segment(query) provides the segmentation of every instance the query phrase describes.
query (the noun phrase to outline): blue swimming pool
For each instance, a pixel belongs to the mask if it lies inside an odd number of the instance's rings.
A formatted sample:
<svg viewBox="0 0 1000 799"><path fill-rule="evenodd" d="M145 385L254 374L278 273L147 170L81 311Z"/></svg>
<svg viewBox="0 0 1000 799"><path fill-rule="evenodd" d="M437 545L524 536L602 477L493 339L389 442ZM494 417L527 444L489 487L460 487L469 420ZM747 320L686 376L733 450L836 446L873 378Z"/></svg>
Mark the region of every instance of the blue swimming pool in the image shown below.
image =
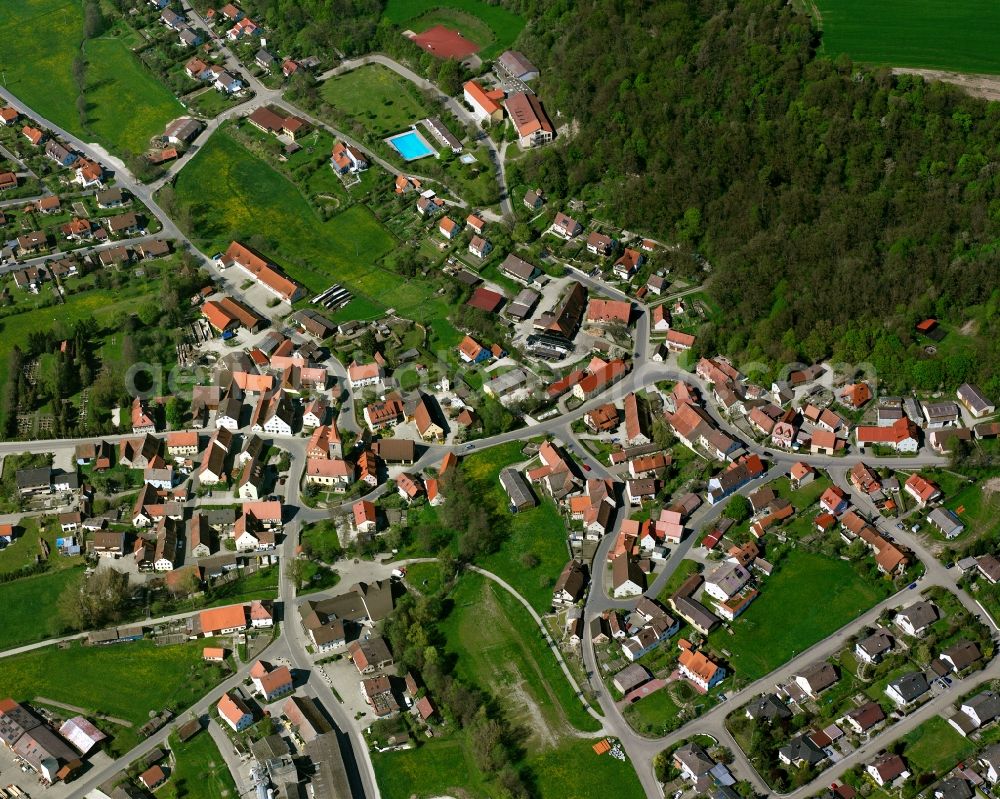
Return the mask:
<svg viewBox="0 0 1000 799"><path fill-rule="evenodd" d="M398 152L407 161L412 161L436 154L436 152L418 131L412 130L387 138L386 142Z"/></svg>

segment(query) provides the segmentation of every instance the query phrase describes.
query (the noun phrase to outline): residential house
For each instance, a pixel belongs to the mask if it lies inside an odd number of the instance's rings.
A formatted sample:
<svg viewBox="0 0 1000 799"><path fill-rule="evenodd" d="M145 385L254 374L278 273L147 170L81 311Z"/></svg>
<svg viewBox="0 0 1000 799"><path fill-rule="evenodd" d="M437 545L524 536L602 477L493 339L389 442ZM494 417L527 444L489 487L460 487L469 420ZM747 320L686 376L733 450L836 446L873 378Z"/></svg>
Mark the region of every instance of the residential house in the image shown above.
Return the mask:
<svg viewBox="0 0 1000 799"><path fill-rule="evenodd" d="M253 714L249 706L233 691L227 691L219 701L217 705L219 716L236 732L240 732L253 724Z"/></svg>
<svg viewBox="0 0 1000 799"><path fill-rule="evenodd" d="M815 699L823 691L837 682L839 678L832 665L825 662L818 662L808 667L793 677L794 681L804 693Z"/></svg>
<svg viewBox="0 0 1000 799"><path fill-rule="evenodd" d="M561 212L557 212L552 227L552 231L558 235L567 239L571 239L583 232L583 226L576 220Z"/></svg>
<svg viewBox="0 0 1000 799"><path fill-rule="evenodd" d="M615 276L624 281L630 281L634 276L645 260L645 256L637 250L626 248L623 253L615 262L613 266L613 271Z"/></svg>
<svg viewBox="0 0 1000 799"><path fill-rule="evenodd" d="M918 637L922 636L939 617L938 609L931 603L926 601L918 601L896 613L893 623L908 635Z"/></svg>
<svg viewBox="0 0 1000 799"><path fill-rule="evenodd" d="M941 499L942 493L938 487L932 482L924 478L919 473L914 473L904 482L904 491L916 500L918 506L923 507L929 502Z"/></svg>
<svg viewBox="0 0 1000 799"><path fill-rule="evenodd" d="M910 705L930 690L930 686L922 672L912 672L903 675L889 682L884 690L886 694L897 706L902 707Z"/></svg>
<svg viewBox="0 0 1000 799"><path fill-rule="evenodd" d="M702 652L693 648L687 641L682 639L680 643L681 649L678 661L680 674L700 689L702 692L706 692L722 681L726 675L726 669L712 660Z"/></svg>

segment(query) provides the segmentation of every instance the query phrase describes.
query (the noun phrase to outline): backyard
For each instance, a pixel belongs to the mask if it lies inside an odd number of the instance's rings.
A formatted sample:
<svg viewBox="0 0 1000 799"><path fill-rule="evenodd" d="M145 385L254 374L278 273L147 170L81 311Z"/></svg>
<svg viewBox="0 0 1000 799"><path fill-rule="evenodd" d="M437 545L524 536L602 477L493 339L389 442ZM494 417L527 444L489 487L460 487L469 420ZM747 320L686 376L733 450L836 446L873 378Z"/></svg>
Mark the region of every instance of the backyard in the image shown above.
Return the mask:
<svg viewBox="0 0 1000 799"><path fill-rule="evenodd" d="M764 582L760 597L731 625L734 632L731 636L722 628L710 634L710 643L717 652L726 653L740 683L744 685L765 675L859 616L889 594L890 584L876 586L863 580L847 562L795 549L789 552L771 577ZM802 580L800 575L809 575L809 580ZM789 608L800 609L789 614Z"/></svg>
<svg viewBox="0 0 1000 799"><path fill-rule="evenodd" d="M932 773L941 776L976 750L976 744L958 733L949 723L939 716L934 716L923 723L903 738L906 744L904 755L907 761L917 773Z"/></svg>
<svg viewBox="0 0 1000 799"><path fill-rule="evenodd" d="M425 105L414 97L412 85L386 67L376 64L369 64L329 79L322 84L321 97L333 107L359 120L370 133L379 136L386 136L400 131L430 115Z"/></svg>
<svg viewBox="0 0 1000 799"><path fill-rule="evenodd" d="M181 799L188 796L196 796L200 799L223 799L237 796L236 787L227 765L215 743L207 731L202 731L183 744L174 733L169 737L169 747L175 759L168 782L157 791L157 797L171 799Z"/></svg>

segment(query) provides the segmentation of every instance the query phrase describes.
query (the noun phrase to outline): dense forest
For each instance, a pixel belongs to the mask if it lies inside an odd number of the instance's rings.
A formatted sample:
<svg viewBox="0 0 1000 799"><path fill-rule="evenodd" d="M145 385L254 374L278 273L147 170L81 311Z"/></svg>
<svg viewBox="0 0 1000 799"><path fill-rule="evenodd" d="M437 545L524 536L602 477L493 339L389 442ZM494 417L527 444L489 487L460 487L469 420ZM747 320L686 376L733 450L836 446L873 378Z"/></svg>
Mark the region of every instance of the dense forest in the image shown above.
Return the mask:
<svg viewBox="0 0 1000 799"><path fill-rule="evenodd" d="M992 333L1000 326L996 249L1000 218L1000 105L973 99L954 88L816 56L818 38L808 19L781 0L676 0L651 4L635 0L576 2L540 0L523 4L533 19L520 44L542 69L540 92L551 113L574 119L579 129L561 145L536 154L522 169L526 178L559 196L578 196L606 206L609 216L706 254L712 265L711 290L725 311L726 325L702 336L703 348L776 363L832 356L847 361L873 360L887 386L933 388L973 377L1000 393L1000 350ZM927 315L967 327L961 340L930 358L913 338L913 323Z"/></svg>

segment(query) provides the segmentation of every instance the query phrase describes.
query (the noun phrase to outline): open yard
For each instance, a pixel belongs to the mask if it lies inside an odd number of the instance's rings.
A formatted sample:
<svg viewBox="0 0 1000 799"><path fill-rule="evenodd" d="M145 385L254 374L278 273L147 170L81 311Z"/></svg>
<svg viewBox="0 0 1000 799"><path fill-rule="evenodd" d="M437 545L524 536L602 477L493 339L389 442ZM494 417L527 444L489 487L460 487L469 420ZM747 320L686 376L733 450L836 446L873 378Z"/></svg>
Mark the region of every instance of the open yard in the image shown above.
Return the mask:
<svg viewBox="0 0 1000 799"><path fill-rule="evenodd" d="M967 527L960 540L966 542L973 538L985 535L995 537L1000 533L1000 490L988 492L983 488L990 480L984 480L968 485L946 499L945 506L955 512ZM995 484L1000 482L994 478Z"/></svg>
<svg viewBox="0 0 1000 799"><path fill-rule="evenodd" d="M87 41L85 48L88 64L86 75L87 131L118 154L128 151L139 154L147 148L151 137L162 134L167 123L186 112L184 108L167 88L147 72L122 41L111 36ZM124 115L121 109L129 109Z"/></svg>
<svg viewBox="0 0 1000 799"><path fill-rule="evenodd" d="M689 693L693 692L685 682L678 682L667 686L626 707L623 712L625 718L633 729L641 734L649 736L663 735L679 727L681 723L680 715L682 707L673 696L673 691L678 690L681 685L685 686Z"/></svg>
<svg viewBox="0 0 1000 799"><path fill-rule="evenodd" d="M373 134L384 136L401 131L430 114L428 109L412 95L413 86L388 68L377 64L369 64L325 81L321 87L321 95L326 102L341 111L359 120Z"/></svg>
<svg viewBox="0 0 1000 799"><path fill-rule="evenodd" d="M729 652L729 661L742 685L758 679L845 625L889 594L889 583L884 589L866 582L859 577L849 563L796 549L789 552L773 575L765 580L759 598L732 625L735 634L731 636L722 628L710 634L710 643L719 653ZM801 609L789 614L789 608Z"/></svg>
<svg viewBox="0 0 1000 799"><path fill-rule="evenodd" d="M0 30L19 31L17 35L4 35L4 66L6 88L42 115L75 131L79 131L79 119L74 105L78 92L73 77L72 63L83 36L83 22L82 3L71 0L20 0L16 2L0 3Z"/></svg>
<svg viewBox="0 0 1000 799"><path fill-rule="evenodd" d="M177 179L173 194L180 213L177 218L198 244L212 252L224 250L234 238L253 243L310 291L320 291L338 282L346 285L358 297L336 316L337 321L376 316L376 309L395 308L401 315L427 322L443 321L451 309L429 284L418 280L404 280L396 273L375 264L396 246L396 241L363 204L355 204L324 222L294 184L221 130L211 137Z"/></svg>
<svg viewBox="0 0 1000 799"><path fill-rule="evenodd" d="M883 0L873 3L862 0L810 0L814 15L823 31L822 48L830 57L845 53L857 61L898 66L945 69L961 72L1000 74L1000 53L997 49L995 33L1000 25L1000 5L992 0L953 0L943 3L932 0Z"/></svg>
<svg viewBox="0 0 1000 799"><path fill-rule="evenodd" d="M69 581L76 578L81 571L77 569L65 569L22 578L1 585L5 604L4 623L0 627L0 651L58 636L61 632L56 610L58 598Z"/></svg>
<svg viewBox="0 0 1000 799"><path fill-rule="evenodd" d="M435 25L443 25L459 31L468 39L483 48L479 54L483 59L490 59L512 46L524 26L524 19L501 6L488 4L479 0L388 0L384 16L395 24L419 33Z"/></svg>
<svg viewBox="0 0 1000 799"><path fill-rule="evenodd" d="M616 794L629 799L642 796L638 780L630 766L606 755L596 756L591 748L595 741L573 736L570 727L590 732L598 728L597 721L587 715L542 639L537 626L520 604L499 586L475 574L465 574L450 595L454 607L439 626L447 641L446 652L455 658L455 675L484 689L501 702L515 729L524 735L524 775L533 795L545 799L583 799L607 794L614 786ZM465 733L459 730L421 743L416 749L372 755L381 794L387 799L423 799L445 795L483 798L496 795L496 788L478 768Z"/></svg>
<svg viewBox="0 0 1000 799"><path fill-rule="evenodd" d="M974 742L962 736L946 721L939 716L934 716L903 737L906 744L904 757L917 773L932 772L940 776L973 753L977 748Z"/></svg>
<svg viewBox="0 0 1000 799"><path fill-rule="evenodd" d="M40 696L82 707L93 713L100 713L125 719L138 726L148 721L148 711L167 708L180 709L188 707L215 685L221 676L217 665L203 663L201 657L205 639L174 646L157 647L150 641L102 647L87 647L77 642L65 648L48 647L3 659L4 693L18 700L28 700Z"/></svg>
<svg viewBox="0 0 1000 799"><path fill-rule="evenodd" d="M202 731L185 743L181 743L175 733L169 737L169 747L176 758L168 782L156 792L159 798L175 799L195 795L202 799L231 799L237 796L236 787L228 768L215 743L207 731Z"/></svg>
<svg viewBox="0 0 1000 799"><path fill-rule="evenodd" d="M39 114L87 141L96 140L118 154L128 150L139 152L145 148L151 135L161 133L166 122L182 113L183 108L166 88L145 70L124 44L111 36L88 41L85 47L87 62L85 76L86 122L82 121L76 105L79 92L74 80L72 64L83 40L83 12L81 3L68 0L21 0L0 5L0 28L19 34L4 36L5 86Z"/></svg>

